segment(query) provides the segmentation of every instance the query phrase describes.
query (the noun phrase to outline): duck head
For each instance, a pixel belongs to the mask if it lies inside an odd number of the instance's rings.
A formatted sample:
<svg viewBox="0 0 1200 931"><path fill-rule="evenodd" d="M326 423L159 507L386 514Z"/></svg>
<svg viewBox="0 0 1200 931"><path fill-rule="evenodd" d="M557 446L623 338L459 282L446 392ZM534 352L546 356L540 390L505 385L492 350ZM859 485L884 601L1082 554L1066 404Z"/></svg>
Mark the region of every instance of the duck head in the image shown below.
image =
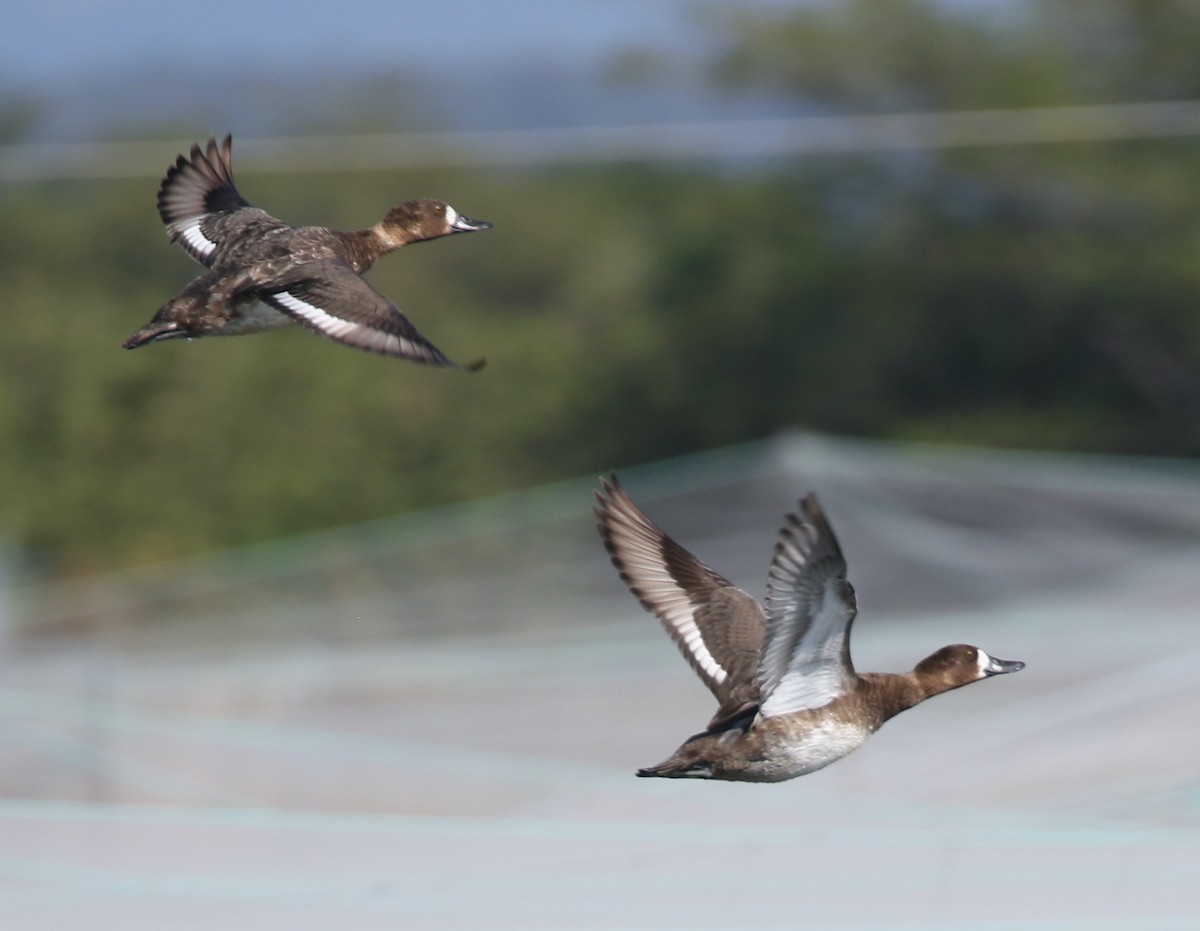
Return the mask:
<svg viewBox="0 0 1200 931"><path fill-rule="evenodd" d="M445 201L425 199L407 201L391 209L377 227L379 234L393 248L412 243L459 233L483 230L493 227L490 222L471 219L461 214Z"/></svg>
<svg viewBox="0 0 1200 931"><path fill-rule="evenodd" d="M913 673L931 695L959 687L991 676L1019 671L1024 668L1025 662L1002 660L991 656L978 647L965 644L957 644L943 647L917 664Z"/></svg>

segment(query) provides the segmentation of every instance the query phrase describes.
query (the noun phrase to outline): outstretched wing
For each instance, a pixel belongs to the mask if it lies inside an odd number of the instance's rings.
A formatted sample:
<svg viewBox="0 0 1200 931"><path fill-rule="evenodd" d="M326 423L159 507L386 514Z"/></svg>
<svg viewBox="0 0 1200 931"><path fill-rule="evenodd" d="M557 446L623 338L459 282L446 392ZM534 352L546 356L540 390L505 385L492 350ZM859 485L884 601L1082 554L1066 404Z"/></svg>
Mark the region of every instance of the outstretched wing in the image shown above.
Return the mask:
<svg viewBox="0 0 1200 931"><path fill-rule="evenodd" d="M664 533L639 510L615 478L602 479L596 514L600 535L622 579L646 609L656 615L695 672L722 704L711 727L758 703L756 673L765 624L763 612L753 598L725 579Z"/></svg>
<svg viewBox="0 0 1200 931"><path fill-rule="evenodd" d="M849 653L850 628L857 612L856 597L846 577L846 563L836 537L816 497L810 494L800 501L799 512L788 515L774 554L768 582L766 604L767 627L758 676L762 704L761 713L767 717L821 707L852 688L856 677Z"/></svg>
<svg viewBox="0 0 1200 931"><path fill-rule="evenodd" d="M305 264L288 270L286 279L261 285L254 289L261 299L305 326L331 339L354 348L436 365L459 367L425 338L398 308L363 279L347 264L335 259ZM482 366L482 360L466 368L473 369Z"/></svg>
<svg viewBox="0 0 1200 931"><path fill-rule="evenodd" d="M158 210L172 242L177 242L199 263L211 267L217 254L228 239L244 229L243 219L267 220L282 225L244 200L234 185L231 157L231 136L227 135L219 145L215 138L210 138L205 149L193 144L189 157L180 155L163 180L158 195Z"/></svg>

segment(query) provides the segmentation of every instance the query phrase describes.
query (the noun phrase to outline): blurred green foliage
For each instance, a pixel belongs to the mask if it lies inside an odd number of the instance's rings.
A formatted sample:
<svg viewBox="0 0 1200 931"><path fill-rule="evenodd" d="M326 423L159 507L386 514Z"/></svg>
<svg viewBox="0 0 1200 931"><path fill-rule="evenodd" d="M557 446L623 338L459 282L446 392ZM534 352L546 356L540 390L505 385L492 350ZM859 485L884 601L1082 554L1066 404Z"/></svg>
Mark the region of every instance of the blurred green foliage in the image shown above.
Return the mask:
<svg viewBox="0 0 1200 931"><path fill-rule="evenodd" d="M348 351L303 330L121 350L120 342L199 269L166 240L154 209L154 184L142 182L12 185L0 190L0 264L7 287L5 337L0 343L0 469L6 480L0 528L54 571L71 572L160 559L348 522L769 435L789 426L893 438L1180 455L1200 454L1200 172L1193 139L785 160L733 170L687 165L518 170L242 176L242 194L290 222L362 228L405 197L438 196L496 229L416 247L384 259L370 276L441 349L463 363L486 354L490 365L474 376ZM1033 4L1048 12L983 24L955 4L855 2L808 6L775 20L733 20L718 71L724 80L769 82L842 110L1021 105L1200 94L1200 65L1177 51L1185 36L1200 40L1200 16L1185 6L1110 2ZM1081 62L1082 34L1122 61ZM1179 11L1180 22L1161 22L1161 6ZM1100 43L1101 26L1127 41Z"/></svg>

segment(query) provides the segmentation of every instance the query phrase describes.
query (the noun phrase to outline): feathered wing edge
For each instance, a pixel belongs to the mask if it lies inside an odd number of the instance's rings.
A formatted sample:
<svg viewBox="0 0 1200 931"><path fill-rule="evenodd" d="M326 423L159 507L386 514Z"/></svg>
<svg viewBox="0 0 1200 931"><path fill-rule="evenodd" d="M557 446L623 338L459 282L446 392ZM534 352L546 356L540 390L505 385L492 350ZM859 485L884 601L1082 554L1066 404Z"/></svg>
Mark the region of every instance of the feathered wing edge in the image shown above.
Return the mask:
<svg viewBox="0 0 1200 931"><path fill-rule="evenodd" d="M645 609L656 615L691 667L722 704L709 727L719 726L758 703L756 671L765 623L763 612L754 599L691 554L647 518L614 477L602 480L595 511L600 535L622 579Z"/></svg>
<svg viewBox="0 0 1200 931"><path fill-rule="evenodd" d="M213 215L251 206L237 191L232 174L232 136L227 134L220 144L211 136L204 150L197 144L193 144L189 156L180 155L164 177L157 198L158 211L171 241L179 243L196 261L209 267L220 246L220 237L204 222Z"/></svg>
<svg viewBox="0 0 1200 931"><path fill-rule="evenodd" d="M845 558L831 526L815 495L810 494L801 500L798 511L788 515L777 544L768 579L766 605L767 627L758 676L763 715L768 717L823 706L852 687L855 676L849 649L850 628L857 613L856 596L847 578Z"/></svg>

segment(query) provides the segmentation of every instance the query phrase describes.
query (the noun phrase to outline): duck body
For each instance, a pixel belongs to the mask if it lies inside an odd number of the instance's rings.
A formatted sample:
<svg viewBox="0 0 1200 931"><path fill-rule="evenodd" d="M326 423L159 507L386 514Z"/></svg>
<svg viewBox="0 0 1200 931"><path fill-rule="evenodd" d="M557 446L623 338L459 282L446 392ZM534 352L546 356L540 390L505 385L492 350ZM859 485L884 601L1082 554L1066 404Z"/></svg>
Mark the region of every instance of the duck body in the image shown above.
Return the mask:
<svg viewBox="0 0 1200 931"><path fill-rule="evenodd" d="M690 738L663 763L637 770L637 775L671 778L693 778L753 782L781 782L816 771L842 758L863 744L875 729L854 721L832 718L828 715L809 714L786 719L771 718L716 732L705 731Z"/></svg>
<svg viewBox="0 0 1200 931"><path fill-rule="evenodd" d="M423 336L400 310L360 277L383 255L408 244L491 227L489 223L464 217L443 201L423 199L407 201L395 207L373 228L347 232L313 226L293 227L244 201L233 183L230 138L219 144L211 138L205 151L194 145L190 157L180 156L163 181L158 198L159 211L170 238L208 269L157 310L150 322L123 343L129 349L166 339L243 335L298 323L354 348L440 365L455 365Z"/></svg>
<svg viewBox="0 0 1200 931"><path fill-rule="evenodd" d="M147 324L139 330L124 343L125 348L136 348L151 342L174 338L196 338L206 336L234 336L283 328L294 324L292 318L265 303L252 293L238 293L235 287L237 276L228 276L216 271L197 276L180 292L162 305Z"/></svg>
<svg viewBox="0 0 1200 931"><path fill-rule="evenodd" d="M1019 671L1024 663L995 659L977 647L961 644L943 647L905 673L857 673L849 653L849 630L857 613L856 596L847 579L844 555L815 496L806 496L781 531L769 574L767 599L761 604L704 564L656 526L636 506L614 478L602 481L596 512L601 536L623 580L645 608L655 614L695 671L720 703L706 729L688 739L664 762L638 770L638 776L777 783L824 768L858 748L890 718L932 696L998 674Z"/></svg>

